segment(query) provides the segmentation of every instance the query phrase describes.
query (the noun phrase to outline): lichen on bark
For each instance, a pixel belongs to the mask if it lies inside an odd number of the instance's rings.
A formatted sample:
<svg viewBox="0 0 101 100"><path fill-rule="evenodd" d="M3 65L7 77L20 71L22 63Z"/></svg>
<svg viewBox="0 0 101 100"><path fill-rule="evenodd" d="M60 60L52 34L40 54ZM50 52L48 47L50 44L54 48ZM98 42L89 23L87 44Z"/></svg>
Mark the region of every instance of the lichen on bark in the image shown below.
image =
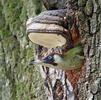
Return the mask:
<svg viewBox="0 0 101 100"><path fill-rule="evenodd" d="M30 43L25 35L25 26L27 18L32 17L33 17L41 12L41 7L39 3L39 0L35 1L33 0L27 1L29 0L17 0L16 2L13 0L1 0L0 3L0 20L0 32L0 65L3 67L0 67L0 79L2 79L2 90L3 94L2 97L6 99L5 100L9 99L12 100L18 99L19 100L32 100L30 99L39 100L45 100L45 94L43 85L43 81L40 75L39 76L39 71L36 66L30 67L28 63L29 61L33 59L34 53L34 47L31 42ZM79 81L76 79L76 83L78 81L78 86L79 90L77 95L79 98L79 100L85 100L89 99L93 100L100 100L101 92L101 85L100 87L101 79L100 81L101 73L101 21L101 1L99 0L67 0L67 4L71 4L71 8L75 11L78 16L79 26L79 32L82 38L82 42L84 45L84 49L86 61L85 66L86 72L84 77L83 78L81 77ZM47 91L49 91L52 93L48 95L48 99L53 99L56 97L59 92L59 97L61 97L62 99L63 94L60 90L67 89L66 85L61 85L61 82L67 84L68 82L67 78L64 71L53 71L48 70L50 69L45 68L41 67L41 69L43 68L45 78L47 79L45 84L47 88ZM61 2L64 0L53 0L51 1L56 1L52 8L50 9L60 9L65 7L63 6L58 6L62 4L63 3L55 4L61 1ZM57 79L61 78L62 81L56 80L55 81L57 83L60 83L60 87L58 89L56 84L54 85L54 80L52 81L53 78ZM68 99L67 98L66 95L67 91L65 90L64 93L64 100ZM75 74L71 77L75 80L75 75L79 76L82 74L78 74L80 75L73 73ZM35 4L37 4L40 6L35 6ZM55 73L53 76L52 71ZM1 92L1 86L0 88L0 94ZM7 94L7 98L6 98L5 94ZM54 77L54 76L56 73L56 77ZM47 84L47 81L49 83L51 84ZM53 90L51 86L55 87L53 88ZM58 91L54 92L54 90ZM72 98L74 95L73 96L69 97ZM72 91L73 93L74 94L74 91ZM53 98L49 98L52 97L53 95ZM48 1L50 0L45 0ZM37 88L40 87L42 88Z"/></svg>
<svg viewBox="0 0 101 100"><path fill-rule="evenodd" d="M72 92L73 94L74 90L76 95L72 100L78 99L76 100L100 100L100 85L99 85L101 81L100 80L101 75L100 77L101 71L100 73L101 59L101 38L101 16L100 11L101 13L101 6L98 4L101 4L101 2L98 0L86 0L88 1L82 0L67 0L67 4L68 8L70 5L70 9L74 11L75 15L77 15L77 20L79 31L79 33L82 39L81 40L83 41L81 41L84 47L85 59L85 63L83 68L82 66L82 72L78 74L77 75L75 71L73 76L73 72L74 71L70 72L72 74L69 78L69 74L68 71L66 71L67 77L60 77L58 78L58 82L61 82L60 87L59 89L65 93L64 93L60 92L61 95L57 96L57 98L55 93L57 93L54 88L54 86L57 87L59 87L55 84L55 85L51 83L58 83L57 82L56 80L59 75L61 75L61 76L66 72L58 71L53 70L55 69L50 69L42 67L41 66L41 71L44 70L41 73L46 80L47 94L49 96L48 100L56 100L54 99L62 100L60 99L67 100L71 100L67 94L66 93L69 90L65 86L67 86L66 79L69 79L73 82L71 82L74 87ZM46 48L38 46L36 50L38 50L37 51L38 58L40 55L39 54L45 53L47 50ZM66 88L61 88L61 84L64 83L66 84L64 85L62 85ZM47 2L49 0L42 0ZM56 8L54 7L54 9L58 9ZM79 77L79 81L78 79L77 77ZM51 9L53 8L48 7ZM56 3L55 0L54 3ZM51 79L54 78L54 80ZM50 7L50 2L49 5ZM66 82L63 81L65 80ZM76 90L77 87L77 92ZM72 97L75 95L71 96ZM43 49L43 53L42 51ZM62 73L62 75L60 74ZM61 80L62 78L62 82ZM76 86L75 84L76 82ZM61 97L62 95L62 99ZM95 88L92 88L93 87ZM66 89L66 92L65 91Z"/></svg>
<svg viewBox="0 0 101 100"><path fill-rule="evenodd" d="M80 33L82 37L83 41L82 41L84 44L84 50L86 62L85 63L85 67L86 71L85 76L85 81L82 77L79 81L79 99L82 100L100 100L100 96L101 92L99 90L100 79L101 75L100 77L101 71L100 72L101 63L100 65L101 59L100 55L101 53L101 43L100 45L101 39L101 13L100 14L99 10L101 11L101 7L99 6L100 2L95 0L89 0L84 4L86 5L80 4L82 3L81 0L79 0L80 3L78 12L79 22L79 27Z"/></svg>
<svg viewBox="0 0 101 100"><path fill-rule="evenodd" d="M26 30L25 31L26 22L27 18L31 16L35 16L39 13L44 9L41 3L42 2L40 2L36 0L35 2L39 3L39 6L37 7L33 0L28 1L26 0L17 0L16 2L12 0L1 0L0 3L0 45L0 85L1 83L0 92L0 98L2 98L4 100L34 100L45 100L46 98L44 91L43 79L41 77L37 67L33 66L29 66L29 62L33 59L34 59L34 45L30 42L28 40L26 34L25 36ZM35 11L36 9L36 13Z"/></svg>

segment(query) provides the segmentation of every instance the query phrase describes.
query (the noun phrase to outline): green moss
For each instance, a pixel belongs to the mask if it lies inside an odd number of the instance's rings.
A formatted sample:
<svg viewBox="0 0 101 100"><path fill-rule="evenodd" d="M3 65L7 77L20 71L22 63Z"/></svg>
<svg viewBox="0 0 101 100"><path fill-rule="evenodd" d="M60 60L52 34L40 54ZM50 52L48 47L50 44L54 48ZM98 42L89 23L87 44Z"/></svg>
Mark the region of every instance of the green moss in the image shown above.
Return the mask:
<svg viewBox="0 0 101 100"><path fill-rule="evenodd" d="M23 6L20 16L21 23L22 22L25 20L26 20L27 16L27 12L25 6Z"/></svg>
<svg viewBox="0 0 101 100"><path fill-rule="evenodd" d="M34 3L36 7L35 6L36 10L35 8L35 13L37 14L41 13L42 9L42 4L41 0L33 0L33 4Z"/></svg>
<svg viewBox="0 0 101 100"><path fill-rule="evenodd" d="M81 7L85 6L86 2L86 0L78 0L78 5Z"/></svg>
<svg viewBox="0 0 101 100"><path fill-rule="evenodd" d="M19 16L20 16L22 9L23 4L22 3L20 0L18 0L15 2L12 0L8 0L5 2L5 6L1 7L0 8L1 9L0 12L1 10L0 15L0 19L3 19L1 20L0 21L0 29L1 27L0 33L0 37L1 39L6 36L6 37L11 35L11 34L17 30L19 30L21 25L21 21Z"/></svg>
<svg viewBox="0 0 101 100"><path fill-rule="evenodd" d="M74 4L74 5L78 3L78 0L68 0L70 4Z"/></svg>
<svg viewBox="0 0 101 100"><path fill-rule="evenodd" d="M92 15L94 8L93 4L93 0L88 0L85 7L85 11L86 15L91 16L92 16Z"/></svg>
<svg viewBox="0 0 101 100"><path fill-rule="evenodd" d="M78 11L79 20L82 20L80 19L85 20L85 17L83 13L84 12Z"/></svg>
<svg viewBox="0 0 101 100"><path fill-rule="evenodd" d="M0 72L4 82L4 86L6 86L7 82L7 80L9 80L8 85L9 89L8 87L9 96L11 97L10 100L46 100L42 98L43 92L44 91L43 84L42 85L43 80L42 80L37 68L38 67L30 66L29 67L29 63L34 57L34 48L29 46L28 40L26 38L25 33L26 29L25 27L26 21L29 16L28 17L28 12L31 9L26 7L28 4L28 7L31 6L29 5L27 0L16 0L16 2L13 0L6 0L4 4L1 6L0 7L0 16L2 12L2 17L0 17L1 18L3 18L4 19L0 20L0 23L5 23L0 25L0 36L3 46L3 53L4 51L3 59L2 64L3 62L2 69ZM28 1L31 3L32 3L32 7L33 7L37 4L36 6L37 8L35 9L37 14L39 14L42 10L42 4L39 4L41 2L38 0L38 1L36 0L34 5L34 3L32 1ZM30 11L34 11L34 8L31 8L33 9ZM40 7L38 9L37 5ZM32 13L34 13L33 12L29 12ZM26 3L27 5L25 5ZM42 88L43 90L41 90ZM6 98L5 100L7 100Z"/></svg>
<svg viewBox="0 0 101 100"><path fill-rule="evenodd" d="M4 24L4 19L2 14L2 10L3 8L1 4L1 1L0 3L0 29L3 28Z"/></svg>
<svg viewBox="0 0 101 100"><path fill-rule="evenodd" d="M34 56L34 53L33 48L27 48L26 51L26 59L29 59Z"/></svg>

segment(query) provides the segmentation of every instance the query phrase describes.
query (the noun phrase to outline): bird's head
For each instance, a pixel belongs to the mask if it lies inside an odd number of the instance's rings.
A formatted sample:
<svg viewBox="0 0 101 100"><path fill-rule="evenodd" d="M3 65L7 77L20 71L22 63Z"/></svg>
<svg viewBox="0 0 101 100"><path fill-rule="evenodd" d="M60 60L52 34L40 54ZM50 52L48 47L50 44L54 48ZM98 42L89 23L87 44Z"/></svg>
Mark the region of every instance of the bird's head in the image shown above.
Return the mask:
<svg viewBox="0 0 101 100"><path fill-rule="evenodd" d="M62 57L63 56L67 56L65 54L53 53L50 54L42 59L33 61L30 62L30 65L37 64L45 63L46 64L51 64L55 66L57 66L60 61L61 63Z"/></svg>

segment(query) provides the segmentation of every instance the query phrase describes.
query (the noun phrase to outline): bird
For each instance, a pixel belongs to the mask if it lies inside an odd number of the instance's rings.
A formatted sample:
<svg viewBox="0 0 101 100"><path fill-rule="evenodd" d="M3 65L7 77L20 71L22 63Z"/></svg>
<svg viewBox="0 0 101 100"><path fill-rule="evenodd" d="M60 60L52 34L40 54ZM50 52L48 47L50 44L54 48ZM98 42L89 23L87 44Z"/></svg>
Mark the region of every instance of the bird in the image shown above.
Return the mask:
<svg viewBox="0 0 101 100"><path fill-rule="evenodd" d="M55 69L70 70L79 69L81 66L82 68L82 66L84 62L84 57L83 48L81 44L77 44L77 45L73 47L73 48L69 50L64 54L54 53L56 52L51 53L44 58L42 59L32 60L30 63L30 65L36 64L41 65L48 67L55 68Z"/></svg>

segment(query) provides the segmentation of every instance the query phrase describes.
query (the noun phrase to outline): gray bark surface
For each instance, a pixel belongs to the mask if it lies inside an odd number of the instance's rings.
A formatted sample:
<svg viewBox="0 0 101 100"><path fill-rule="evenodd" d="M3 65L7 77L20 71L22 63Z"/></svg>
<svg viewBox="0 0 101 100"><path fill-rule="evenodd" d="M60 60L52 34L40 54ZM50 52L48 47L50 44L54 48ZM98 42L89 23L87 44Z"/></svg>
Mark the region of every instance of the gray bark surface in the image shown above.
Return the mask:
<svg viewBox="0 0 101 100"><path fill-rule="evenodd" d="M101 40L101 3L100 1L90 0L87 1L83 0L84 1L78 0L78 2L72 0L72 1L67 0L67 8L68 6L70 10L71 8L77 15L78 19L77 23L78 22L79 33L82 38L82 43L84 46L85 61L84 65L80 71L80 72L71 71L71 72L61 70L57 70L41 67L41 73L43 77L45 80L45 82L47 89L48 100L88 100L100 100L101 93L100 89L101 89L100 83L101 84L101 62ZM39 46L36 50L38 52L35 54L40 55L44 54L47 50L48 49ZM79 77L74 77L77 75ZM50 3L51 1L47 3L51 4ZM49 52L51 51L50 49ZM68 12L67 13L68 15Z"/></svg>
<svg viewBox="0 0 101 100"><path fill-rule="evenodd" d="M40 75L38 67L30 66L29 67L29 63L34 57L34 45L27 39L26 32L26 28L25 30L26 25L26 21L29 17L36 16L36 13L39 14L43 8L42 5L39 0L29 0L31 1L25 0L16 0L18 1L10 0L0 0L0 100L47 100L46 97L44 90L43 80Z"/></svg>
<svg viewBox="0 0 101 100"><path fill-rule="evenodd" d="M47 10L51 10L62 9L66 8L66 5L67 1L65 0L42 0L43 3Z"/></svg>
<svg viewBox="0 0 101 100"><path fill-rule="evenodd" d="M85 63L81 70L79 71L71 71L57 70L40 66L39 65L41 75L41 77L39 73L39 69L37 69L37 66L29 67L29 63L34 57L34 53L38 54L37 55L36 58L40 57L39 58L47 52L51 52L52 50L36 45L35 44L35 49L33 45L29 40L25 34L25 32L26 20L31 17L33 17L40 13L42 8L42 4L38 3L41 1L37 0L36 1L32 0L28 1L29 0L17 0L16 2L13 0L9 1L5 0L1 0L0 3L0 20L0 34L0 86L1 84L0 91L0 99L9 100L64 100L100 100L101 98L101 0L46 0L41 0L44 2L46 9L51 10L68 8L74 12L77 17L76 18L77 22L76 24L78 27L80 35L82 38L82 43L84 46L85 59ZM57 52L63 52L59 49L52 49ZM71 14L67 12L67 16ZM44 80L44 84L43 83L42 77ZM44 91L44 85L46 87ZM45 94L46 91L46 96Z"/></svg>

